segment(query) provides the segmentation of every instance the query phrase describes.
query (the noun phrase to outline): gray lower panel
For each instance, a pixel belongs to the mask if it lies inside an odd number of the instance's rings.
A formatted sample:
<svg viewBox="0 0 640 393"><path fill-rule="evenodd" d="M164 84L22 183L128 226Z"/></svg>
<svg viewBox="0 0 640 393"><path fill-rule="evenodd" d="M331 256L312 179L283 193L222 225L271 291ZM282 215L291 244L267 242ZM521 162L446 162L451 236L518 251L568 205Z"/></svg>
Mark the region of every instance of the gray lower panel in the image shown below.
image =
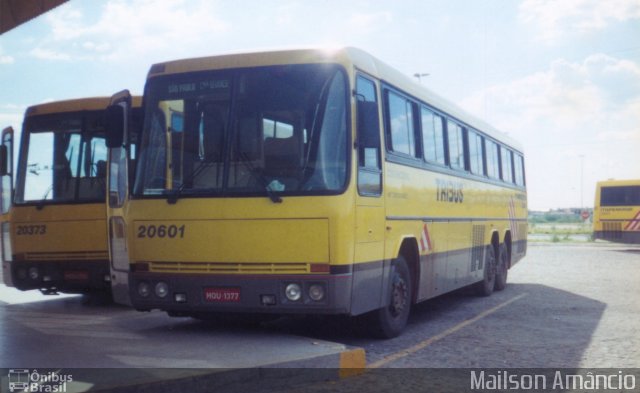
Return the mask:
<svg viewBox="0 0 640 393"><path fill-rule="evenodd" d="M351 315L359 315L385 306L389 298L386 294L388 289L389 276L391 261L377 261L373 262L355 264L353 271L353 289L352 296Z"/></svg>
<svg viewBox="0 0 640 393"><path fill-rule="evenodd" d="M110 276L109 261L102 260L98 261L21 261L5 262L8 266L13 286L21 290L41 289L46 290L54 290L67 293L84 293L96 291L109 291L111 287L110 281L104 280ZM37 277L32 278L29 273L29 269L37 269Z"/></svg>
<svg viewBox="0 0 640 393"><path fill-rule="evenodd" d="M594 234L595 239L600 239L618 243L631 244L640 244L640 231L633 231L635 232L627 231L595 231Z"/></svg>
<svg viewBox="0 0 640 393"><path fill-rule="evenodd" d="M131 273L129 280L131 301L134 308L141 310L157 309L185 314L201 312L237 312L270 313L349 314L350 310L352 274L330 275L300 275L266 276L231 275L184 275L141 272ZM289 301L285 295L285 287L291 283L298 283L302 289L302 298L298 301ZM321 301L312 301L308 294L309 287L315 284L322 285L326 291L326 297ZM230 291L239 295L223 300L207 300L207 292ZM168 294L163 299L156 295L155 288L160 281L168 285ZM151 292L145 297L140 295L138 291L140 283L148 283ZM273 297L276 303L268 305L263 302L265 296ZM177 295L184 296L179 302Z"/></svg>

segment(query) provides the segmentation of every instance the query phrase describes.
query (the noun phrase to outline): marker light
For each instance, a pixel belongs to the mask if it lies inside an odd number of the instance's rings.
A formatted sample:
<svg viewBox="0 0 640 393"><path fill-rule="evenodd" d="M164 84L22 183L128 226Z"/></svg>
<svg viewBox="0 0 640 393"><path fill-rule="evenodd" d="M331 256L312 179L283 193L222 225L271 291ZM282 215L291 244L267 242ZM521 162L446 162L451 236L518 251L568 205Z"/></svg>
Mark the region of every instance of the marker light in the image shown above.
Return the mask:
<svg viewBox="0 0 640 393"><path fill-rule="evenodd" d="M325 290L323 286L320 284L314 284L309 287L308 293L309 291L309 296L312 300L316 301L320 301L324 299L325 294Z"/></svg>
<svg viewBox="0 0 640 393"><path fill-rule="evenodd" d="M142 297L147 297L150 295L151 291L150 285L146 282L140 282L139 284L138 282L137 290L138 294Z"/></svg>

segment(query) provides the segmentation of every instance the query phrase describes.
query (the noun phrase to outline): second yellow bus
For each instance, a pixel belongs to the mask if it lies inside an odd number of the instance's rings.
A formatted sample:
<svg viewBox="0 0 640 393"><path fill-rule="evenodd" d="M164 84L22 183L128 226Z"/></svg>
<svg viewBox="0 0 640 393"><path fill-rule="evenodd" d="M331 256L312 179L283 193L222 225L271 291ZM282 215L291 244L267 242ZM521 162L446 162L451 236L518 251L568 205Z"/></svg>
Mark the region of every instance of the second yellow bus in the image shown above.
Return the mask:
<svg viewBox="0 0 640 393"><path fill-rule="evenodd" d="M3 209L5 213L2 224L2 254L4 283L22 290L38 289L46 294L65 293L109 293L111 285L108 251L105 198L106 194L107 150L105 143L105 110L110 102L110 97L98 97L53 102L29 107L25 114L15 184L15 196L11 201L12 180L3 183ZM4 154L5 167L9 168L12 154ZM10 177L9 170L4 170L4 178ZM141 106L138 98L135 106ZM3 150L11 151L9 146Z"/></svg>

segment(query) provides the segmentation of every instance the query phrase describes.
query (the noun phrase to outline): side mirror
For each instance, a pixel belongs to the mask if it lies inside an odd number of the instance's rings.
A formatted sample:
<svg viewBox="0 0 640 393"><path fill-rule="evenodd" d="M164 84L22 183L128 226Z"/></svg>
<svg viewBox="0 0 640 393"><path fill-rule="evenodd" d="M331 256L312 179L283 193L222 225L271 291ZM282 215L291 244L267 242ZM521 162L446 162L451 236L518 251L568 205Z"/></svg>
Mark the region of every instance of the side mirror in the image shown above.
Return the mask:
<svg viewBox="0 0 640 393"><path fill-rule="evenodd" d="M358 135L358 145L365 148L368 147L378 148L380 144L379 139L379 127L378 108L376 102L358 100L357 103L358 123L357 127Z"/></svg>
<svg viewBox="0 0 640 393"><path fill-rule="evenodd" d="M4 176L9 175L9 159L8 149L6 145L0 145L0 176Z"/></svg>
<svg viewBox="0 0 640 393"><path fill-rule="evenodd" d="M122 147L123 143L124 130L125 120L126 122L124 107L117 104L108 106L106 110L106 144L108 148L113 148Z"/></svg>

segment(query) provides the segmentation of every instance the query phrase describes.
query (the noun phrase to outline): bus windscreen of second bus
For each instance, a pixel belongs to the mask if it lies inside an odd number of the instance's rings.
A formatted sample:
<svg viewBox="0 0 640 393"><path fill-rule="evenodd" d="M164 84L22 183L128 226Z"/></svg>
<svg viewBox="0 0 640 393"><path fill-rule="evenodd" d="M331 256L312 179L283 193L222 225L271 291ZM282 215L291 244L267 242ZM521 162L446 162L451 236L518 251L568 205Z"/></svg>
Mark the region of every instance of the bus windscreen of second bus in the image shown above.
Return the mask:
<svg viewBox="0 0 640 393"><path fill-rule="evenodd" d="M16 204L37 202L60 203L91 201L103 201L105 197L106 148L101 114L97 113L92 116L85 117L86 124L83 130L83 117L76 114L62 114L28 118L25 127L26 149L20 169L16 193Z"/></svg>

